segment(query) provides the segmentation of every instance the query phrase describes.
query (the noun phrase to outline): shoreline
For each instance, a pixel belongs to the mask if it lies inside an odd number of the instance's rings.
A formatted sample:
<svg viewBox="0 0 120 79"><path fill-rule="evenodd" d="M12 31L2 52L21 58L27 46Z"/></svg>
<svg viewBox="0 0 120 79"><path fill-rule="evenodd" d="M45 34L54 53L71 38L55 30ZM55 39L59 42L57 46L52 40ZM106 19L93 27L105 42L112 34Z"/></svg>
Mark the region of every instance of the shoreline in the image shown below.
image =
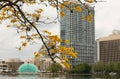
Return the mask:
<svg viewBox="0 0 120 79"><path fill-rule="evenodd" d="M0 73L0 75L66 75L66 73L59 72L57 73L45 72L33 73L19 73L15 72L17 73Z"/></svg>

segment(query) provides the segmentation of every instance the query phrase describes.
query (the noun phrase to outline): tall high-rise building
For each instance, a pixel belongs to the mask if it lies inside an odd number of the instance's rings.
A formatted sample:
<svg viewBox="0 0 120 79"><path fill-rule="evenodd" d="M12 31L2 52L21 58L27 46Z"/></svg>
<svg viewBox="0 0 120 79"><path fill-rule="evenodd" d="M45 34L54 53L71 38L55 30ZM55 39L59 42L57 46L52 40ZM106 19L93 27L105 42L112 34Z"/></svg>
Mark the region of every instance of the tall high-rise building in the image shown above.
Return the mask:
<svg viewBox="0 0 120 79"><path fill-rule="evenodd" d="M60 23L60 35L63 40L67 40L66 39L70 40L70 44L69 46L74 48L75 52L79 53L78 54L78 58L76 59L70 57L69 56L71 65L77 65L75 64L85 63L83 62L91 64L94 63L95 59L95 36L94 19L94 7L92 7L88 5L81 3L75 2L71 2L68 6L62 9L61 8L61 12L64 12L65 14L65 16L61 18ZM77 11L75 10L69 10L75 7L77 7L77 6L82 8L82 12ZM61 44L64 45L64 43Z"/></svg>

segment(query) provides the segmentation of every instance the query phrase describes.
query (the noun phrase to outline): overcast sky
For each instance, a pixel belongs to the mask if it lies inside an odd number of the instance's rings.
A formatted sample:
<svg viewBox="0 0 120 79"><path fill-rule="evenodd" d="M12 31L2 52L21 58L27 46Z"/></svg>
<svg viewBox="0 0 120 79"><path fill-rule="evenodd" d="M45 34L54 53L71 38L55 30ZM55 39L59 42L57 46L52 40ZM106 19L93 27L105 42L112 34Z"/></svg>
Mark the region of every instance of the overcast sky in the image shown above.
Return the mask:
<svg viewBox="0 0 120 79"><path fill-rule="evenodd" d="M120 6L120 0L106 0L106 2L98 2L100 3L96 4L95 13L95 28L96 26L95 34L96 38L105 36L109 34L112 34L110 33L114 30L120 30L120 8L119 10Z"/></svg>
<svg viewBox="0 0 120 79"><path fill-rule="evenodd" d="M120 21L119 23L120 19L120 0L104 0L107 2L99 2L96 4L95 5L95 34L96 38L102 37L111 34L112 30L120 30ZM5 23L4 24L0 26L0 59L17 58L19 58L23 60L29 59L33 57L33 53L34 51L38 51L38 50L40 46L40 44L27 45L29 46L26 47L22 49L24 50L20 51L19 51L15 48L19 46L21 41L20 41L19 37L19 33L18 35L15 28L10 28L12 29L4 27ZM59 34L59 24L55 24L53 25L49 25L49 27L45 26L41 28L46 29L50 28L49 29L49 31L53 32L55 34ZM46 15L51 17L52 16L56 16L54 15L56 14L52 13L56 11L50 8L49 9L48 8L46 12L45 10Z"/></svg>

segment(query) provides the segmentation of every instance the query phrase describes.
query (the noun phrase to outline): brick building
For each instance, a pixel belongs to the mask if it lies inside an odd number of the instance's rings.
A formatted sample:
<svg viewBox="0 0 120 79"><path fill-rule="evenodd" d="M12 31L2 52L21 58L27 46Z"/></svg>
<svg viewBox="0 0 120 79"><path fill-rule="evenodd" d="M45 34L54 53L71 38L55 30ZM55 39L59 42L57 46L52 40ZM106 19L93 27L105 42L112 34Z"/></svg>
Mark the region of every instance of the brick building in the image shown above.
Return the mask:
<svg viewBox="0 0 120 79"><path fill-rule="evenodd" d="M111 35L110 35L106 37L99 38L97 41L97 61L108 62L120 62L120 34L113 34Z"/></svg>

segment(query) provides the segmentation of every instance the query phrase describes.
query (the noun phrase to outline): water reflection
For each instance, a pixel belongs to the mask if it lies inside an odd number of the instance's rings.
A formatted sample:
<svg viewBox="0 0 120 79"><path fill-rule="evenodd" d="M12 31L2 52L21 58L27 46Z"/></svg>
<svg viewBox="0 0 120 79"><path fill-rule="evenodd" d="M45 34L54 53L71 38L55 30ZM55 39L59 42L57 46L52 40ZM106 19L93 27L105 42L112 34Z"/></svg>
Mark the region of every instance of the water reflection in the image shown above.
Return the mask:
<svg viewBox="0 0 120 79"><path fill-rule="evenodd" d="M110 75L112 76L108 75L96 75L98 76L93 76L97 79L120 79L120 75Z"/></svg>
<svg viewBox="0 0 120 79"><path fill-rule="evenodd" d="M0 75L0 79L120 79L120 75L113 76L103 75L96 75L98 76L94 75L95 76L91 75L71 75L57 74L41 74L39 75L13 75L15 76L11 75Z"/></svg>
<svg viewBox="0 0 120 79"><path fill-rule="evenodd" d="M66 78L64 79L120 79L120 75L112 75L114 76L106 75L96 75L98 76L94 75L66 75Z"/></svg>
<svg viewBox="0 0 120 79"><path fill-rule="evenodd" d="M96 79L91 75L66 75L66 79Z"/></svg>

